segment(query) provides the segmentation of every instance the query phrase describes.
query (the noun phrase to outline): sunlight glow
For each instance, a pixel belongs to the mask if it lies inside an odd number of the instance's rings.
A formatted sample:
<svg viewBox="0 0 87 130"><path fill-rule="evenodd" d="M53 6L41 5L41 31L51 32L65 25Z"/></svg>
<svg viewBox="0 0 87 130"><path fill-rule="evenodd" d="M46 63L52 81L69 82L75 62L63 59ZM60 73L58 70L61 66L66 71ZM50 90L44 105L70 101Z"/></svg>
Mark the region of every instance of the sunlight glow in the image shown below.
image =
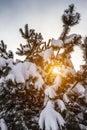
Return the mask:
<svg viewBox="0 0 87 130"><path fill-rule="evenodd" d="M60 69L58 66L54 66L53 71L52 69L52 73L57 75L60 74L61 74Z"/></svg>
<svg viewBox="0 0 87 130"><path fill-rule="evenodd" d="M80 65L83 65L84 64L83 57L83 53L81 49L79 48L81 47L75 46L74 49L74 51L71 55L71 59L76 71L80 70Z"/></svg>

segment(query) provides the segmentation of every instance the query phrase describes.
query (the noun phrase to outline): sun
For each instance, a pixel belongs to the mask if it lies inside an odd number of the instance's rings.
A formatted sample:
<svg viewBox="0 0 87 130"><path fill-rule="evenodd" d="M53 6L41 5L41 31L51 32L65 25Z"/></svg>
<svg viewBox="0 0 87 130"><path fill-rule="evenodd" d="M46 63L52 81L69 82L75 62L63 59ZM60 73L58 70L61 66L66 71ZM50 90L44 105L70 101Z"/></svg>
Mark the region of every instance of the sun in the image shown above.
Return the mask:
<svg viewBox="0 0 87 130"><path fill-rule="evenodd" d="M60 73L60 68L58 66L54 66L52 70L52 73L56 75L60 74L61 72Z"/></svg>

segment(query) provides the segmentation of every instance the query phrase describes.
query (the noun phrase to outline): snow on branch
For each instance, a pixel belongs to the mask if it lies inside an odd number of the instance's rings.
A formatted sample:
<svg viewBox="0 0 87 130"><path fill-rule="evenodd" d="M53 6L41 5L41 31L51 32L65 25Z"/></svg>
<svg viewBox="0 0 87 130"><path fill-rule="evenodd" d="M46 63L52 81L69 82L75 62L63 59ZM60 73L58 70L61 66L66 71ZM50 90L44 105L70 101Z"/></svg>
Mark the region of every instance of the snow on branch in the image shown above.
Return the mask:
<svg viewBox="0 0 87 130"><path fill-rule="evenodd" d="M61 99L57 99L56 104L57 102L58 107L60 110L62 112L66 110L67 110L67 109L64 103Z"/></svg>
<svg viewBox="0 0 87 130"><path fill-rule="evenodd" d="M58 48L62 48L64 45L63 41L59 39L55 40L56 39L52 39L51 44L53 47Z"/></svg>
<svg viewBox="0 0 87 130"><path fill-rule="evenodd" d="M40 115L39 121L39 125L42 130L45 128L45 130L60 130L63 126L64 128L65 122L63 118L60 113L56 112L54 109L54 103L52 101L48 101L47 105L42 111Z"/></svg>
<svg viewBox="0 0 87 130"><path fill-rule="evenodd" d="M30 62L33 58L34 60L36 56L37 59L37 57L41 58L40 54L41 52L46 50L50 48L51 46L51 41L49 38L48 42L49 43L47 43L43 41L43 37L42 37L41 33L34 32L36 31L34 29L30 29L28 28L28 24L25 25L25 29L24 32L21 28L20 30L22 37L26 40L26 44L24 45L20 44L20 48L17 48L17 50L16 54L21 55L26 55L26 59L30 59Z"/></svg>
<svg viewBox="0 0 87 130"><path fill-rule="evenodd" d="M43 40L42 42L43 38L41 34L41 33L34 32L36 31L34 29L30 29L28 28L28 24L26 24L25 27L24 33L23 31L20 27L20 32L23 38L26 39L27 43L28 44L24 45L20 44L20 48L21 46L20 50L18 47L17 50L19 51L15 52L20 55L23 55L30 51L32 52L36 47L37 49L37 45L39 47L42 43L43 45Z"/></svg>
<svg viewBox="0 0 87 130"><path fill-rule="evenodd" d="M64 25L71 26L72 26L79 23L80 18L80 14L77 12L75 12L75 8L74 4L70 4L72 5L69 5L69 8L65 10L63 15L62 16L62 20L64 24Z"/></svg>
<svg viewBox="0 0 87 130"><path fill-rule="evenodd" d="M71 44L74 45L79 45L77 44L81 43L81 35L74 34L70 34L72 35L67 36L64 42L65 45Z"/></svg>
<svg viewBox="0 0 87 130"><path fill-rule="evenodd" d="M0 56L6 59L11 58L15 57L14 56L12 51L10 49L7 53L7 45L3 42L5 41L1 40L0 47Z"/></svg>
<svg viewBox="0 0 87 130"><path fill-rule="evenodd" d="M80 17L80 13L76 12L75 13L75 9L74 4L70 4L72 5L69 5L69 8L65 10L63 15L62 16L62 20L64 25L63 26L63 31L60 36L60 39L64 41L67 35L70 30L70 26L74 26L74 25L79 23Z"/></svg>
<svg viewBox="0 0 87 130"><path fill-rule="evenodd" d="M0 119L0 129L3 130L8 130L5 120L3 119L4 118Z"/></svg>
<svg viewBox="0 0 87 130"><path fill-rule="evenodd" d="M19 84L19 83L23 84L27 81L25 80L29 80L29 78L32 78L30 77L35 78L36 78L35 83L32 83L36 85L34 87L39 90L41 89L44 83L44 82L41 76L37 70L37 66L33 63L29 62L25 62L23 63L19 62L18 64L14 65L13 65L11 69L12 69L6 77L6 81L7 81L11 80L15 85L15 83Z"/></svg>

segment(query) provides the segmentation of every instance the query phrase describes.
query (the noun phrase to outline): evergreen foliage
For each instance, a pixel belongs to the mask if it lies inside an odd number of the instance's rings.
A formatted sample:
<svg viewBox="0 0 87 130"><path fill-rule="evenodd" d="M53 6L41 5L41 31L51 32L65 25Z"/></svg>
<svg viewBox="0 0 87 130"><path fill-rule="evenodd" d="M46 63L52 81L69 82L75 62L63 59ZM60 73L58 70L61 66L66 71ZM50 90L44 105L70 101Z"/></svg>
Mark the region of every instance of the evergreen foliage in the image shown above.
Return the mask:
<svg viewBox="0 0 87 130"><path fill-rule="evenodd" d="M20 28L20 32L22 36L26 41L25 45L20 44L20 48L17 48L17 54L21 56L25 55L26 57L24 61L14 61L13 56L13 51L7 51L7 47L3 41L1 41L0 46L0 129L3 130L41 130L39 129L46 130L87 130L87 72L87 37L83 42L80 34L74 34L70 35L68 34L71 27L78 23L80 19L80 13L75 13L74 4L70 4L68 9L65 10L62 16L63 26L63 30L61 34L57 40L53 39L48 39L48 43L44 42L41 33L37 33L34 29L29 29L27 23L25 26L24 31ZM76 72L74 67L71 61L71 53L74 49L74 45L80 46L83 51L85 63L81 68L80 71Z"/></svg>

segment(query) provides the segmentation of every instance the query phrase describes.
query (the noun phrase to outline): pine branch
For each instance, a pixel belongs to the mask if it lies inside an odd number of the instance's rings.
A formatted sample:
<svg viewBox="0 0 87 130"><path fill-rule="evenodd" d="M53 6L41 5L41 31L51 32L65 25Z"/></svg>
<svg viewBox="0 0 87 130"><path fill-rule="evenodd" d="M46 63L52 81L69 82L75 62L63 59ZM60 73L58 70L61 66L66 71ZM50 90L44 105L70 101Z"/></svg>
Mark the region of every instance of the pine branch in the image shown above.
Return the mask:
<svg viewBox="0 0 87 130"><path fill-rule="evenodd" d="M60 36L60 38L63 42L64 41L70 29L68 26L64 25L63 27L63 31Z"/></svg>
<svg viewBox="0 0 87 130"><path fill-rule="evenodd" d="M9 58L13 58L13 53L10 49L7 53L7 45L3 42L5 41L1 40L0 47L0 56L6 59Z"/></svg>
<svg viewBox="0 0 87 130"><path fill-rule="evenodd" d="M28 30L28 24L26 24L25 27L25 31L23 32L24 31L20 28L19 30L23 38L28 39L30 36Z"/></svg>
<svg viewBox="0 0 87 130"><path fill-rule="evenodd" d="M83 58L85 62L86 65L87 63L87 37L85 37L84 40L84 42L81 46L81 48L83 52Z"/></svg>
<svg viewBox="0 0 87 130"><path fill-rule="evenodd" d="M75 9L74 4L70 4L72 5L69 5L69 8L65 10L63 15L62 16L62 20L64 24L64 25L71 26L72 26L79 23L80 17L80 13L76 12L75 13Z"/></svg>
<svg viewBox="0 0 87 130"><path fill-rule="evenodd" d="M1 40L0 49L1 52L6 52L7 47L4 42L5 41Z"/></svg>
<svg viewBox="0 0 87 130"><path fill-rule="evenodd" d="M80 78L77 78L77 79L72 87L70 88L68 94L80 81L81 83L81 76L83 79L84 74L87 70L87 65L84 70L83 69L83 73L82 71L78 76Z"/></svg>

